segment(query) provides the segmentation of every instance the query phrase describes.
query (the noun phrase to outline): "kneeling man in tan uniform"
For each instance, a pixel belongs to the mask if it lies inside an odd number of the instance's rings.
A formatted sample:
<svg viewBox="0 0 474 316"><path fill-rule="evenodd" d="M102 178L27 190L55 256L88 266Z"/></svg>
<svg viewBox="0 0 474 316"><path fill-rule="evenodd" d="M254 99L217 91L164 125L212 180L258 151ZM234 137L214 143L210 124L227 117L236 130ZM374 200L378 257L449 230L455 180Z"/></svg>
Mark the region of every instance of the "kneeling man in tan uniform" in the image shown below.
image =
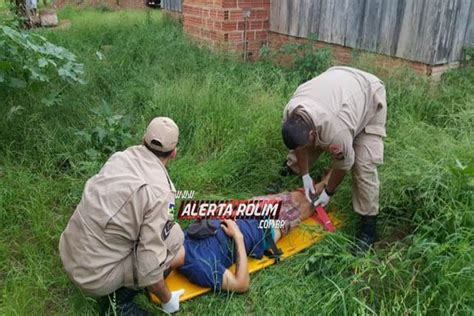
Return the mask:
<svg viewBox="0 0 474 316"><path fill-rule="evenodd" d="M299 86L284 110L282 132L284 143L290 150L285 164L280 174L285 175L293 173L301 174L307 198L313 201L315 205L327 205L330 199L343 179L347 171L352 170L352 192L353 209L362 217L357 235L357 253L364 252L375 242L376 220L379 209L379 182L377 168L383 161L383 138L387 136L385 126L387 109L384 83L374 75L349 67L332 67L322 74ZM324 150L332 156L332 168L321 182L315 187L309 172L311 166Z"/></svg>
<svg viewBox="0 0 474 316"><path fill-rule="evenodd" d="M170 118L159 117L152 120L145 133L142 145L132 147L112 155L97 175L87 181L81 200L60 238L59 249L64 268L71 279L81 290L90 295L102 298L101 314L109 313L110 301L114 301L118 315L150 315L131 301L144 288L155 293L161 301L166 312L176 312L179 308L179 298L183 291L170 292L164 281L164 273L183 244L184 236L180 226L175 222L170 214L175 202L175 188L167 172L166 166L169 161L175 158L179 132L177 125Z"/></svg>

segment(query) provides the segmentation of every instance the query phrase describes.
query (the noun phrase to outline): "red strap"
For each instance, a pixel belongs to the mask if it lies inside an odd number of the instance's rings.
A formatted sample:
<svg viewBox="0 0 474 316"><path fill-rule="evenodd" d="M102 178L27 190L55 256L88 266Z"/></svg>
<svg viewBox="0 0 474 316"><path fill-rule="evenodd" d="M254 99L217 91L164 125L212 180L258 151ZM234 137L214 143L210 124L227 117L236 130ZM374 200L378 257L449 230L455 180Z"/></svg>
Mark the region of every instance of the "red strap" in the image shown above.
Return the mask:
<svg viewBox="0 0 474 316"><path fill-rule="evenodd" d="M316 212L322 224L328 231L333 232L335 231L335 227L334 226L330 220L329 217L322 206L318 206L316 209Z"/></svg>
<svg viewBox="0 0 474 316"><path fill-rule="evenodd" d="M329 217L322 206L318 206L315 211L315 212L312 216L315 220L319 222L322 226L328 230L328 231L332 232L336 231L334 226L330 220ZM297 188L296 191L298 191L304 194L305 192L304 188Z"/></svg>

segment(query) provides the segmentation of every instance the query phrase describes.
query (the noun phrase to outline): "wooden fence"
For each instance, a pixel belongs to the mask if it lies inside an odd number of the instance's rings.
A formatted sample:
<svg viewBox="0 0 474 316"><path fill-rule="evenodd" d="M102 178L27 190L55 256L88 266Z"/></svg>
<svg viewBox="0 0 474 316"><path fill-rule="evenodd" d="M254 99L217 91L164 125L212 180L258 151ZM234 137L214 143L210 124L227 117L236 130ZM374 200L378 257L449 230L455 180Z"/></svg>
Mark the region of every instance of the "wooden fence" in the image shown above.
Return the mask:
<svg viewBox="0 0 474 316"><path fill-rule="evenodd" d="M161 0L161 7L166 10L173 11L182 12L182 0Z"/></svg>
<svg viewBox="0 0 474 316"><path fill-rule="evenodd" d="M474 0L272 0L270 11L270 31L298 37L307 37L313 33L322 41L389 55L433 65L457 61L461 59L463 47L473 45L474 39Z"/></svg>

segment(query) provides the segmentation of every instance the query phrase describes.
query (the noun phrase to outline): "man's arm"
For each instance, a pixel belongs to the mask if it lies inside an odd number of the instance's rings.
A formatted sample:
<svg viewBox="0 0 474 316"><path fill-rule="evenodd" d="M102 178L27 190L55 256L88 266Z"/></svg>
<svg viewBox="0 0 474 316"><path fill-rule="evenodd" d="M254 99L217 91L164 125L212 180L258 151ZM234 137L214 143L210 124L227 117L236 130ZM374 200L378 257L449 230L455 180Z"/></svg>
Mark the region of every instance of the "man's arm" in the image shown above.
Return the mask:
<svg viewBox="0 0 474 316"><path fill-rule="evenodd" d="M313 180L309 174L309 156L308 149L305 145L305 147L295 149L295 153L297 160L298 166L300 170L300 174L302 178L306 198L310 201L312 195L316 194Z"/></svg>
<svg viewBox="0 0 474 316"><path fill-rule="evenodd" d="M234 239L236 245L237 255L236 266L236 270L235 274L228 269L226 269L223 276L223 280L221 288L224 290L242 293L247 291L249 287L249 283L248 260L245 248L244 239L242 234L240 230L235 222L231 220L225 220L222 225L224 232L230 237Z"/></svg>
<svg viewBox="0 0 474 316"><path fill-rule="evenodd" d="M348 130L343 130L335 137L333 141L335 145L332 149L330 145L330 152L333 157L333 161L330 174L326 184L326 192L330 193L335 193L336 189L343 179L347 171L351 169L354 163L355 159L355 155L353 147L353 138Z"/></svg>
<svg viewBox="0 0 474 316"><path fill-rule="evenodd" d="M322 192L326 187L329 181L329 179L332 173L333 169L332 168L328 170L330 171L325 172L323 176L321 181L315 185L315 187L316 195L320 195Z"/></svg>
<svg viewBox="0 0 474 316"><path fill-rule="evenodd" d="M303 147L302 148L298 148L294 150L297 160L298 166L300 171L300 175L302 176L309 173L308 151L307 148Z"/></svg>
<svg viewBox="0 0 474 316"><path fill-rule="evenodd" d="M166 302L170 301L171 297L171 292L168 288L163 278L161 280L154 284L147 287L147 290L153 293L158 297L161 302Z"/></svg>
<svg viewBox="0 0 474 316"><path fill-rule="evenodd" d="M326 191L330 194L331 194L335 193L336 189L340 183L341 183L344 178L346 171L338 169L332 169L330 176L326 185Z"/></svg>
<svg viewBox="0 0 474 316"><path fill-rule="evenodd" d="M137 263L136 267L138 286L142 287L149 286L153 286L163 281L163 273L168 268L173 257L169 255L171 250L180 247L183 242L184 236L178 223L175 223L169 215L168 210L169 201L165 199L157 199L154 201L146 203L143 218L140 228L138 239L139 240L136 251L136 255ZM148 187L143 187L144 192L139 196L143 199L149 199L151 193L148 192Z"/></svg>
<svg viewBox="0 0 474 316"><path fill-rule="evenodd" d="M171 292L168 288L164 280L160 280L160 281L150 286L146 286L147 290L153 293L158 297L161 302L161 305L164 311L168 313L174 313L178 311L180 306L179 301L181 296L184 292L184 288L179 290Z"/></svg>

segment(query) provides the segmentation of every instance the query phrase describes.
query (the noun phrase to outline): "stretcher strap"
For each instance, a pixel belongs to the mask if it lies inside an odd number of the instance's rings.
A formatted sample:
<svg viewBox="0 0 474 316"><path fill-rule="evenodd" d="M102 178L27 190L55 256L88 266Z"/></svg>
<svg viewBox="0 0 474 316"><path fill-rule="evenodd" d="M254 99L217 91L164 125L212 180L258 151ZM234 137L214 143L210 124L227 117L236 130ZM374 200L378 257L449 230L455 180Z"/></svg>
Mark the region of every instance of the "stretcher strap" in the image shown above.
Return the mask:
<svg viewBox="0 0 474 316"><path fill-rule="evenodd" d="M335 232L335 228L325 210L323 206L320 206L316 207L315 212L311 217L318 221L325 228L330 232ZM295 190L298 191L304 194L305 194L305 192L304 188L299 188Z"/></svg>

